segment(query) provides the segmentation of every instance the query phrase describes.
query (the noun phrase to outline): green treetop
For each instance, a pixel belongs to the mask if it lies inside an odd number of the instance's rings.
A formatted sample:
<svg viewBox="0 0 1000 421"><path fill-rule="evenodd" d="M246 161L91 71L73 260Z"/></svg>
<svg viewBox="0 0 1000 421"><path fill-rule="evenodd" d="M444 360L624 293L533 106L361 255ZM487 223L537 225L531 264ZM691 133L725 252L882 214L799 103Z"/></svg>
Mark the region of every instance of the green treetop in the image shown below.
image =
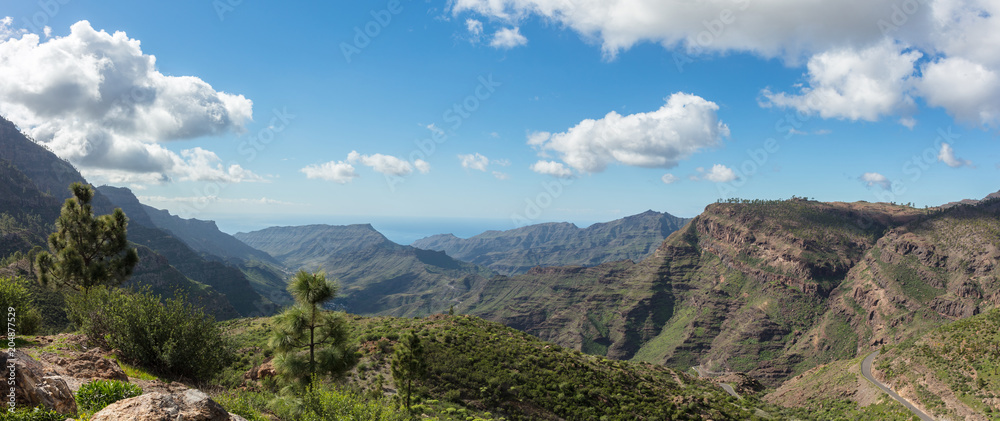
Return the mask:
<svg viewBox="0 0 1000 421"><path fill-rule="evenodd" d="M269 346L275 351L275 369L286 380L293 380L310 388L317 375L341 375L352 367L356 359L348 343L348 331L346 323L340 314L322 309L323 304L336 297L337 287L321 273L311 274L304 271L299 271L287 289L295 299L296 304L275 318L276 325L274 333L269 342Z"/></svg>
<svg viewBox="0 0 1000 421"><path fill-rule="evenodd" d="M87 294L91 288L100 285L118 286L129 277L139 260L137 252L134 248L128 248L127 235L128 220L124 212L117 207L111 215L94 216L91 204L95 191L89 186L74 182L69 188L75 197L67 199L56 222L56 231L49 236L49 252L39 252L35 262L39 280L43 285L52 284L69 287Z"/></svg>

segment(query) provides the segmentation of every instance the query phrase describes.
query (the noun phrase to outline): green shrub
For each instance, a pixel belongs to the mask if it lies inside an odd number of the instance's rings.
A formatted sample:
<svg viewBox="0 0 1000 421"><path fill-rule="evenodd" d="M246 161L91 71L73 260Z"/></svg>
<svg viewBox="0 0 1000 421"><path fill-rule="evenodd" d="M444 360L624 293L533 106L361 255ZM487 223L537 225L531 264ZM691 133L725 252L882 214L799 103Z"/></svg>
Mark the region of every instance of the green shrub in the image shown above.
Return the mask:
<svg viewBox="0 0 1000 421"><path fill-rule="evenodd" d="M310 391L301 392L293 395L286 395L273 400L269 405L281 419L292 419L300 421L325 421L329 420L348 421L402 421L410 419L403 409L385 399L368 399L352 392L336 389L326 386L315 385Z"/></svg>
<svg viewBox="0 0 1000 421"><path fill-rule="evenodd" d="M141 395L143 392L139 386L129 383L113 380L95 380L82 385L75 396L77 403L81 410L92 413L99 411L105 407L117 401Z"/></svg>
<svg viewBox="0 0 1000 421"><path fill-rule="evenodd" d="M16 335L31 335L37 332L41 325L41 315L35 307L25 280L21 279L0 278L0 308L7 313L8 318L12 310L14 312Z"/></svg>
<svg viewBox="0 0 1000 421"><path fill-rule="evenodd" d="M233 353L212 318L180 297L168 299L161 303L160 297L151 293L148 289L132 292L115 288L96 287L86 296L81 295L68 297L70 316L90 339L118 351L122 359L160 373L186 377L198 380L206 380L222 369Z"/></svg>
<svg viewBox="0 0 1000 421"><path fill-rule="evenodd" d="M264 415L268 402L272 395L263 392L259 392L236 389L232 389L211 397L230 413L239 415L250 421L270 421L270 419Z"/></svg>
<svg viewBox="0 0 1000 421"><path fill-rule="evenodd" d="M39 407L28 410L18 410L13 412L9 412L5 410L0 411L0 421L62 421L68 418L67 416L58 412Z"/></svg>

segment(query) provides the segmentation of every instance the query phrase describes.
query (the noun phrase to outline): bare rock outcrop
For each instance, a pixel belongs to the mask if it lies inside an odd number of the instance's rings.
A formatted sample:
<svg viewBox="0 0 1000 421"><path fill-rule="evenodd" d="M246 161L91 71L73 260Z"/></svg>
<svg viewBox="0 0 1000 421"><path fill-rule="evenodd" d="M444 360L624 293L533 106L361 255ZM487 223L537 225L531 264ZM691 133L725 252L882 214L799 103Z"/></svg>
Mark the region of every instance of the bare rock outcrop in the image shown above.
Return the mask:
<svg viewBox="0 0 1000 421"><path fill-rule="evenodd" d="M173 421L177 420L192 421L247 421L238 415L228 413L221 405L211 399L204 393L195 389L191 389L175 394L168 394L157 392L149 393L116 402L106 407L92 416L90 421Z"/></svg>
<svg viewBox="0 0 1000 421"><path fill-rule="evenodd" d="M6 352L0 353L0 367L3 367L5 379L9 379L13 370L14 380L14 399L16 408L27 408L41 406L51 409L63 414L72 415L77 414L77 406L73 395L64 379L53 372L45 370L43 365L18 349L12 355ZM4 400L9 402L9 397L5 396Z"/></svg>
<svg viewBox="0 0 1000 421"><path fill-rule="evenodd" d="M257 381L266 378L276 376L276 371L272 360L268 360L259 366L255 367L243 374L244 381Z"/></svg>
<svg viewBox="0 0 1000 421"><path fill-rule="evenodd" d="M128 382L128 377L116 361L105 358L102 351L96 347L74 357L63 357L53 354L45 354L42 359L53 366L55 371L62 376L90 380L101 379Z"/></svg>

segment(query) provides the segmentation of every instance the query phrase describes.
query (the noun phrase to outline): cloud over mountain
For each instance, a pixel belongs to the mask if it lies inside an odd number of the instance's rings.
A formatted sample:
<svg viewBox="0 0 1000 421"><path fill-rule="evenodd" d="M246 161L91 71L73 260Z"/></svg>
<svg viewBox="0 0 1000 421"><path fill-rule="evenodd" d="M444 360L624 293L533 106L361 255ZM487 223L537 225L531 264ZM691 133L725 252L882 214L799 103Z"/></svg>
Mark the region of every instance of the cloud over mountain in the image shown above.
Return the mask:
<svg viewBox="0 0 1000 421"><path fill-rule="evenodd" d="M623 116L613 110L599 120L590 119L584 120L564 132L551 134L543 132L529 134L528 144L538 149L543 153L554 152L567 165L580 172L595 173L604 171L609 164L616 163L632 166L654 168L671 168L700 150L720 145L723 138L729 136L729 129L717 116L718 105L699 96L683 93L675 93L666 99L665 105L654 111L637 113ZM547 174L559 170L546 163Z"/></svg>
<svg viewBox="0 0 1000 421"><path fill-rule="evenodd" d="M0 41L0 112L16 123L35 139L88 172L124 179L161 180L175 178L200 181L260 181L259 177L237 165L222 167L214 153L200 149L191 149L178 154L162 146L166 142L245 131L245 126L252 118L252 102L243 96L217 91L204 81L194 76L166 76L157 69L155 57L142 52L139 40L130 38L123 32L108 33L94 29L88 21L81 21L71 26L71 34L42 41L36 33Z"/></svg>

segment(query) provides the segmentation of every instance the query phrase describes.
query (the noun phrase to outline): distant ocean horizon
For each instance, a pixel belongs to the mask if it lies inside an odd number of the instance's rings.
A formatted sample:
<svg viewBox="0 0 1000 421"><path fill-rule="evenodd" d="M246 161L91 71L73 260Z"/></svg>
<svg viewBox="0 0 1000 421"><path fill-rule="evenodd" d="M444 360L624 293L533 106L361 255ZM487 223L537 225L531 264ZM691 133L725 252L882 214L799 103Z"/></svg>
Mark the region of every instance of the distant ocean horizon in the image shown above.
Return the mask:
<svg viewBox="0 0 1000 421"><path fill-rule="evenodd" d="M469 218L423 217L353 216L303 216L265 215L217 215L212 218L223 232L231 234L254 231L276 226L297 226L317 224L338 225L369 224L392 241L404 245L409 245L417 240L434 235L443 234L452 234L461 238L468 238L490 230L509 230L519 227L510 218ZM576 223L578 227L585 228L594 222L582 223L574 221L568 221ZM540 221L535 223L556 222L564 221Z"/></svg>

